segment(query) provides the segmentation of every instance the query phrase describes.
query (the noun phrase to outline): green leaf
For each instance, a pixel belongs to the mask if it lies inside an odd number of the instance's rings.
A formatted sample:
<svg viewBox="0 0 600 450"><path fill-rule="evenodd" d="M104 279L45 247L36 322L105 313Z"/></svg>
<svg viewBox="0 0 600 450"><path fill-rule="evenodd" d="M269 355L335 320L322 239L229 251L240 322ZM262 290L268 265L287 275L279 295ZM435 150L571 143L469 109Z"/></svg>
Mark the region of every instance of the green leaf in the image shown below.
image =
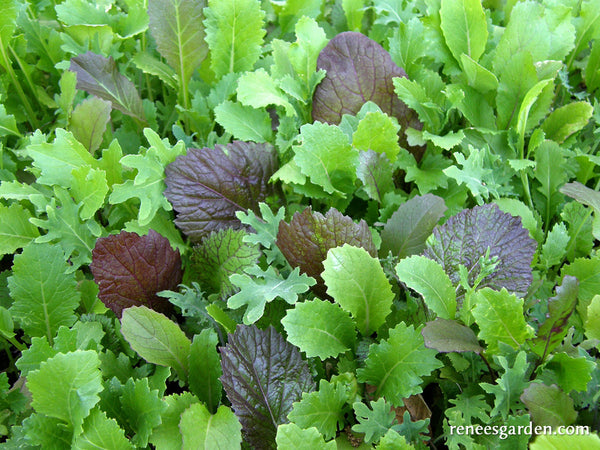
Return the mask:
<svg viewBox="0 0 600 450"><path fill-rule="evenodd" d="M527 356L526 352L522 351L518 353L511 368L507 360L504 356L494 356L495 362L504 369L504 373L497 379L495 385L487 383L479 383L484 391L495 396L494 407L490 414L493 417L501 413L503 420L507 420L511 411L515 412L520 409L519 398L525 388L529 385Z"/></svg>
<svg viewBox="0 0 600 450"><path fill-rule="evenodd" d="M71 174L72 170L84 166L96 167L97 163L84 146L75 138L73 134L62 129L55 129L56 137L53 143L37 143L30 145L25 149L24 153L33 159L33 166L39 169L41 172L36 181L41 184L56 185L67 188L71 186L72 175Z"/></svg>
<svg viewBox="0 0 600 450"><path fill-rule="evenodd" d="M545 140L536 150L535 156L536 164L535 178L540 182L540 185L535 193L534 200L546 224L555 212L559 204L564 198L559 189L567 180L567 175L563 168L565 161L562 150L558 144L552 141Z"/></svg>
<svg viewBox="0 0 600 450"><path fill-rule="evenodd" d="M21 372L24 377L31 371L39 369L41 363L54 356L59 352L50 346L46 337L41 338L39 337L33 337L31 340L31 346L22 352L21 357L17 360L16 365Z"/></svg>
<svg viewBox="0 0 600 450"><path fill-rule="evenodd" d="M304 14L304 16L300 15L295 27L296 41L291 44L289 48L288 54L290 62L295 72L308 87L308 96L312 95L313 86L309 86L317 69L317 59L320 51L324 48L328 41L325 31L320 27L316 21L316 16L309 16L309 14ZM321 6L317 0L317 9L320 10ZM306 5L307 2L297 2Z"/></svg>
<svg viewBox="0 0 600 450"><path fill-rule="evenodd" d="M557 384L567 395L573 391L582 392L586 392L588 384L592 379L592 372L596 366L595 362L590 360L583 356L574 357L564 352L561 352L552 354L551 358L544 364L542 372L538 378L548 384Z"/></svg>
<svg viewBox="0 0 600 450"><path fill-rule="evenodd" d="M16 1L12 0L1 0L0 7L2 9L3 13L0 19L0 47L6 49L13 34L16 26L16 21L18 9Z"/></svg>
<svg viewBox="0 0 600 450"><path fill-rule="evenodd" d="M20 132L18 130L15 117L11 114L8 114L4 105L0 105L0 137L2 137L10 135L21 136Z"/></svg>
<svg viewBox="0 0 600 450"><path fill-rule="evenodd" d="M566 448L574 450L585 450L600 447L600 437L596 434L571 435L547 434L543 434L536 437L534 441L530 443L529 449L534 450L553 450L555 449Z"/></svg>
<svg viewBox="0 0 600 450"><path fill-rule="evenodd" d="M438 317L445 319L454 319L456 312L456 291L450 279L441 266L436 262L424 256L415 255L404 259L399 262L395 270L399 277L400 281L404 282L407 286L421 294L428 308L432 310Z"/></svg>
<svg viewBox="0 0 600 450"><path fill-rule="evenodd" d="M165 450L181 450L183 443L183 439L179 427L182 413L192 404L197 403L198 399L194 395L189 392L184 392L181 394L175 394L163 397L163 401L167 404L166 408L161 415L161 422L152 432L149 441L158 448Z"/></svg>
<svg viewBox="0 0 600 450"><path fill-rule="evenodd" d="M589 305L587 311L587 318L585 322L585 330L586 336L590 339L600 339L600 295L596 295L592 300Z"/></svg>
<svg viewBox="0 0 600 450"><path fill-rule="evenodd" d="M211 68L219 79L227 73L238 72L243 72L252 70L261 53L261 48L265 31L263 27L264 23L264 13L258 0L208 0L208 8L204 9L206 33L206 40L211 52Z"/></svg>
<svg viewBox="0 0 600 450"><path fill-rule="evenodd" d="M124 310L121 320L121 332L134 350L147 361L158 365L170 367L176 370L181 381L186 381L189 371L188 359L191 343L179 326L162 314L143 306L138 307L131 307Z"/></svg>
<svg viewBox="0 0 600 450"><path fill-rule="evenodd" d="M417 82L403 77L395 77L393 81L395 93L408 107L416 111L421 121L428 125L428 129L434 133L441 132L443 111L429 96L424 87Z"/></svg>
<svg viewBox="0 0 600 450"><path fill-rule="evenodd" d="M152 35L156 41L158 51L165 58L168 63L179 75L181 84L180 89L184 89L196 69L206 57L208 53L208 47L205 40L204 26L202 20L203 8L205 4L204 0L199 1L183 0L149 0L148 5L149 27Z"/></svg>
<svg viewBox="0 0 600 450"><path fill-rule="evenodd" d="M137 67L145 73L157 76L172 89L177 89L177 79L175 71L171 67L152 55L146 51L142 52L138 52L133 55L132 61Z"/></svg>
<svg viewBox="0 0 600 450"><path fill-rule="evenodd" d="M189 370L189 386L191 391L197 396L199 400L206 404L209 411L216 412L221 399L222 387L219 378L222 374L219 355L217 351L218 337L214 330L210 329L205 329L199 334L194 337L190 349L188 360Z"/></svg>
<svg viewBox="0 0 600 450"><path fill-rule="evenodd" d="M425 347L434 349L440 352L466 352L471 351L479 354L484 350L479 344L478 340L471 328L465 326L454 320L449 320L438 317L435 321L427 322L421 333L424 339Z"/></svg>
<svg viewBox="0 0 600 450"><path fill-rule="evenodd" d="M294 269L285 280L270 266L263 272L257 265L245 270L246 274L235 274L230 276L231 283L240 288L240 292L230 297L227 302L229 308L236 309L248 304L243 320L245 324L252 324L262 317L266 303L280 297L288 303L293 305L298 299L298 294L302 294L315 284L315 280L305 274L299 274L299 268Z"/></svg>
<svg viewBox="0 0 600 450"><path fill-rule="evenodd" d="M185 154L186 150L182 141L178 142L175 146L171 146L166 138L162 140L152 129L146 128L144 134L150 144L150 148L135 155L125 155L120 161L123 166L138 169L134 180L128 180L121 184L115 185L109 199L110 204L120 204L132 198L139 198L140 204L138 219L141 226L150 222L161 208L171 212L172 206L163 194L166 187L164 180L165 176L164 171L166 166L175 160L177 156Z"/></svg>
<svg viewBox="0 0 600 450"><path fill-rule="evenodd" d="M400 129L399 125L389 116L382 112L378 111L376 112L369 112L359 121L358 126L352 137L352 145L359 150L365 151L370 149L378 153L385 153L388 158L391 162L395 161L400 150L398 142L398 132Z"/></svg>
<svg viewBox="0 0 600 450"><path fill-rule="evenodd" d="M482 422L485 423L489 421L489 414L491 407L486 401L484 395L472 395L471 392L463 391L454 398L447 400L454 406L446 410L446 417L450 418L455 414L462 418L462 422L469 424L474 423L473 419L478 419Z"/></svg>
<svg viewBox="0 0 600 450"><path fill-rule="evenodd" d="M264 248L263 251L267 257L267 263L271 264L276 260L283 262L283 256L278 248L276 244L277 236L279 228L279 223L285 218L285 208L281 207L275 216L267 204L260 202L259 207L261 218L257 217L253 210L249 210L246 212L236 212L236 216L240 222L251 227L255 232L244 236L243 241L254 245L259 244Z"/></svg>
<svg viewBox="0 0 600 450"><path fill-rule="evenodd" d="M571 264L564 266L561 272L561 276L570 275L576 278L579 283L579 288L577 310L584 322L587 320L587 309L594 296L600 291L600 257L595 256L590 258L577 258Z"/></svg>
<svg viewBox="0 0 600 450"><path fill-rule="evenodd" d="M389 40L389 51L394 62L400 67L404 69L410 79L414 78L420 66L419 61L422 56L426 53L426 42L423 38L425 31L423 23L416 17L412 17L407 21L400 21L392 36Z"/></svg>
<svg viewBox="0 0 600 450"><path fill-rule="evenodd" d="M477 149L470 145L466 160L462 153L453 153L458 165L453 165L443 170L444 174L453 179L459 184L464 184L468 188L479 203L482 203L481 199L488 199L491 195L495 197L499 197L498 190L501 187L495 182L493 164L494 157L487 147L483 149Z"/></svg>
<svg viewBox="0 0 600 450"><path fill-rule="evenodd" d="M435 358L436 350L424 348L424 341L419 331L407 326L402 322L389 331L389 338L371 346L364 367L357 370L357 377L360 382L366 382L377 387L375 395L384 397L395 406L403 406L403 399L422 392L422 376L427 376L434 370L443 366L442 362Z"/></svg>
<svg viewBox="0 0 600 450"><path fill-rule="evenodd" d="M76 203L80 204L79 216L84 221L92 218L95 214L97 210L104 206L106 194L108 193L109 188L107 183L106 174L103 170L98 169L94 169L89 166L83 166L72 171L72 184L71 193Z"/></svg>
<svg viewBox="0 0 600 450"><path fill-rule="evenodd" d="M523 312L523 299L511 294L504 288L500 291L495 291L489 288L485 288L474 292L472 303L476 305L472 310L472 314L480 330L478 336L488 344L487 351L492 354L499 354L499 342L505 343L516 349L520 347L527 339L533 336L533 329L526 323Z"/></svg>
<svg viewBox="0 0 600 450"><path fill-rule="evenodd" d="M65 256L59 247L48 244L39 245L31 244L26 247L21 254L14 257L13 272L12 276L8 278L8 286L14 302L10 309L13 318L29 336L47 336L48 342L52 343L57 331L61 325L70 326L77 320L73 312L79 305L80 295L76 288L76 280L72 274L67 274L69 266L65 260Z"/></svg>
<svg viewBox="0 0 600 450"><path fill-rule="evenodd" d="M327 439L333 438L336 434L337 430L343 428L345 421L344 417L346 400L348 400L346 391L342 385L338 383L331 383L321 379L319 386L319 390L314 392L309 393L303 392L301 402L294 402L292 411L288 415L288 419L293 423L304 429L315 427Z"/></svg>
<svg viewBox="0 0 600 450"><path fill-rule="evenodd" d="M545 120L542 125L542 128L545 133L547 138L556 142L561 143L565 141L568 137L582 129L589 121L593 113L593 107L587 102L580 101L566 104L554 110Z"/></svg>
<svg viewBox="0 0 600 450"><path fill-rule="evenodd" d="M577 419L577 413L574 408L572 399L555 385L549 386L536 382L532 382L528 388L526 388L520 398L527 407L534 423L537 425L551 426L555 428L572 424Z"/></svg>
<svg viewBox="0 0 600 450"><path fill-rule="evenodd" d="M415 448L407 442L405 437L401 435L396 431L391 428L381 439L378 448L380 450L410 450Z"/></svg>
<svg viewBox="0 0 600 450"><path fill-rule="evenodd" d="M179 425L183 439L183 445L182 449L188 450L207 448L207 443L211 448L236 449L241 448L242 437L241 432L241 425L232 411L226 406L220 406L216 414L212 415L204 405L196 402L186 409L181 416L181 420Z"/></svg>
<svg viewBox="0 0 600 450"><path fill-rule="evenodd" d="M335 441L325 442L320 432L315 427L311 427L304 429L293 423L278 425L276 439L277 449L282 450L311 450L315 449L328 450L335 450L338 448Z"/></svg>
<svg viewBox="0 0 600 450"><path fill-rule="evenodd" d="M89 415L91 410L101 398L97 395L102 391L101 374L99 369L100 361L95 351L83 351L79 350L71 353L59 353L41 364L39 369L28 374L27 386L32 396L32 406L38 412L64 421L76 432L81 429L84 419Z"/></svg>
<svg viewBox="0 0 600 450"><path fill-rule="evenodd" d="M231 134L237 139L247 141L252 141L260 143L270 141L272 135L271 120L267 111L263 109L258 109L229 101L225 101L215 108L215 119L227 132Z"/></svg>
<svg viewBox="0 0 600 450"><path fill-rule="evenodd" d="M486 18L480 1L476 0L466 0L450 1L446 0L441 2L440 14L441 22L441 28L447 45L456 60L460 63L462 54L466 54L476 62L484 51L486 44L488 35Z"/></svg>
<svg viewBox="0 0 600 450"><path fill-rule="evenodd" d="M370 149L368 150L359 152L357 172L357 177L362 181L364 190L370 198L383 204L384 195L390 192L393 192L395 187L393 181L393 167L390 161L387 157L385 153L378 153Z"/></svg>
<svg viewBox="0 0 600 450"><path fill-rule="evenodd" d="M29 222L31 216L30 212L17 203L14 203L9 206L0 205L0 255L10 254L14 253L17 249L25 247L33 240L39 236L38 228Z"/></svg>
<svg viewBox="0 0 600 450"><path fill-rule="evenodd" d="M88 151L93 154L100 146L107 125L110 119L111 103L96 97L89 97L75 107L72 113L70 123L69 130L79 142L83 144Z"/></svg>
<svg viewBox="0 0 600 450"><path fill-rule="evenodd" d="M272 105L281 106L285 109L286 116L292 116L296 115L295 109L277 83L262 67L254 71L245 73L241 75L238 81L237 94L238 101L243 104L254 108L259 109Z"/></svg>
<svg viewBox="0 0 600 450"><path fill-rule="evenodd" d="M83 424L83 433L76 438L72 448L79 450L111 449L118 450L128 450L134 448L127 438L124 436L124 432L114 419L107 418L106 413L98 409L93 409Z"/></svg>
<svg viewBox="0 0 600 450"><path fill-rule="evenodd" d="M387 404L383 397L375 401L370 402L371 410L363 402L354 402L353 407L359 424L353 425L352 430L356 432L365 434L364 440L367 444L376 443L385 435L392 426L396 419L396 415L391 406Z"/></svg>
<svg viewBox="0 0 600 450"><path fill-rule="evenodd" d="M466 54L463 53L460 57L459 63L460 62L468 81L469 85L470 86L482 93L486 93L497 89L499 84L498 79L494 73L488 70Z"/></svg>
<svg viewBox="0 0 600 450"><path fill-rule="evenodd" d="M296 304L294 308L289 310L281 322L288 336L287 340L298 347L310 358L317 356L322 360L332 357L336 357L340 354L355 348L356 334L354 324L348 313L344 311L336 304L316 298L312 301L306 301Z"/></svg>
<svg viewBox="0 0 600 450"><path fill-rule="evenodd" d="M226 298L235 292L236 288L231 282L229 277L234 274L241 274L247 269L255 265L261 253L256 244L252 245L243 241L249 235L243 230L235 230L228 228L213 232L204 238L200 244L194 247L191 258L193 269L202 285L210 293L218 293L221 298Z"/></svg>
<svg viewBox="0 0 600 450"><path fill-rule="evenodd" d="M546 270L550 269L551 267L560 263L565 258L568 245L570 241L570 238L565 225L562 221L561 223L556 223L548 234L545 242L542 247L542 250L540 256L540 262Z"/></svg>
<svg viewBox="0 0 600 450"><path fill-rule="evenodd" d="M374 258L363 248L344 244L343 246L330 249L323 264L325 270L321 273L327 287L327 292L341 307L352 315L358 329L363 336L368 336L378 329L385 321L391 310L392 301L394 297L390 285L378 260Z"/></svg>
<svg viewBox="0 0 600 450"><path fill-rule="evenodd" d="M574 57L575 57L588 46L591 41L600 37L600 2L596 0L582 2L582 3L579 15L580 19L577 23L576 28L576 41L574 49L569 60L572 62Z"/></svg>

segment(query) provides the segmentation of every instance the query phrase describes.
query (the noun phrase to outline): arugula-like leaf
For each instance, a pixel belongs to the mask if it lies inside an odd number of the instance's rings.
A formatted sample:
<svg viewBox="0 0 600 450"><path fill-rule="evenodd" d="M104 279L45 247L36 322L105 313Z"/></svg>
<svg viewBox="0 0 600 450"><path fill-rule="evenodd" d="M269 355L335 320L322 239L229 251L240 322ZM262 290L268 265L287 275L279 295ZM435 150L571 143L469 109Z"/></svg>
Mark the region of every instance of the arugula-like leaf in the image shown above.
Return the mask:
<svg viewBox="0 0 600 450"><path fill-rule="evenodd" d="M182 279L181 259L178 251L171 248L168 240L151 229L148 235L144 236L124 231L118 234L98 239L94 248L92 261L90 268L100 289L99 297L106 306L113 310L116 315L120 317L124 309L130 306L146 305L158 311L168 312L171 308L170 303L156 295L159 291L175 289Z"/></svg>
<svg viewBox="0 0 600 450"><path fill-rule="evenodd" d="M228 73L241 72L251 70L261 54L261 48L265 31L263 27L265 14L258 0L208 0L208 8L204 8L205 19L204 24L206 28L206 40L211 52L211 68L219 79Z"/></svg>
<svg viewBox="0 0 600 450"><path fill-rule="evenodd" d="M381 233L382 242L379 253L383 258L390 252L400 258L421 253L425 248L425 242L432 232L434 227L447 209L443 199L432 194L426 194L422 196L416 196L401 205L398 209L387 221Z"/></svg>
<svg viewBox="0 0 600 450"><path fill-rule="evenodd" d="M543 425L555 427L570 425L576 420L577 414L574 408L573 401L568 395L559 389L556 385L548 386L544 384L536 382L532 382L524 391L520 397L520 399L527 407L534 423L537 425Z"/></svg>
<svg viewBox="0 0 600 450"><path fill-rule="evenodd" d="M374 258L363 248L344 244L343 246L330 249L323 264L324 268L322 276L327 287L327 292L343 309L351 314L360 333L364 336L369 336L381 326L391 311L392 301L394 297L391 287L378 260Z"/></svg>
<svg viewBox="0 0 600 450"><path fill-rule="evenodd" d="M444 269L455 286L459 280L459 265L463 265L468 269L470 283L476 279L481 269L478 265L480 257L485 255L488 250L491 258L498 257L498 264L493 273L484 278L479 287L490 287L498 290L504 287L520 296L524 296L532 279L531 263L536 247L535 241L529 237L529 233L521 226L521 220L501 211L495 204L488 204L463 211L452 217L444 224L434 228L432 237L428 240L424 255L438 262Z"/></svg>
<svg viewBox="0 0 600 450"><path fill-rule="evenodd" d="M298 347L310 358L316 356L323 360L330 357L335 357L344 352L354 348L356 339L355 327L348 313L344 311L337 305L327 301L316 299L297 303L293 309L288 310L286 315L281 322L287 334L287 340Z"/></svg>
<svg viewBox="0 0 600 450"><path fill-rule="evenodd" d="M480 329L478 336L488 344L488 353L499 354L499 343L502 342L518 349L525 341L533 335L533 329L526 322L523 313L523 300L510 293L504 288L500 292L485 288L474 292L472 301L475 305L471 312Z"/></svg>
<svg viewBox="0 0 600 450"><path fill-rule="evenodd" d="M249 235L243 230L235 230L229 228L218 230L203 238L200 244L194 247L191 258L194 270L203 286L211 292L218 293L222 299L233 294L237 288L230 282L229 277L234 274L241 274L247 269L255 265L260 255L260 251L257 246L248 244L243 239Z"/></svg>
<svg viewBox="0 0 600 450"><path fill-rule="evenodd" d="M266 303L270 302L279 297L293 305L298 299L298 294L304 293L315 284L315 280L305 274L299 274L299 267L293 270L286 279L276 273L273 267L269 266L265 272L257 266L252 266L245 270L246 274L234 274L230 276L231 283L240 289L238 293L230 297L227 302L228 307L234 309L247 305L243 320L246 325L252 324L262 317Z"/></svg>
<svg viewBox="0 0 600 450"><path fill-rule="evenodd" d="M70 326L76 321L74 310L79 306L80 294L76 288L76 281L73 275L68 273L69 267L65 260L65 256L60 248L49 244L29 244L21 254L15 256L12 276L8 278L8 285L13 302L10 311L12 316L29 336L45 336L51 344L57 332L61 325Z"/></svg>
<svg viewBox="0 0 600 450"><path fill-rule="evenodd" d="M303 392L302 399L298 402L294 403L293 408L288 416L289 420L302 428L316 427L326 440L334 437L338 429L342 429L344 422L345 405L348 399L344 386L338 383L331 383L322 379L320 382L318 391L312 392Z"/></svg>
<svg viewBox="0 0 600 450"><path fill-rule="evenodd" d="M386 403L384 398L382 397L375 401L370 402L371 410L363 402L356 402L352 405L359 423L353 426L351 430L361 433L365 433L365 442L369 444L378 442L392 427L396 419L395 413L390 405Z"/></svg>
<svg viewBox="0 0 600 450"><path fill-rule="evenodd" d="M121 332L134 351L147 361L156 364L174 368L181 380L186 382L189 371L188 357L190 353L191 343L179 326L163 315L144 306L128 307L123 311L121 321Z"/></svg>
<svg viewBox="0 0 600 450"><path fill-rule="evenodd" d="M59 353L41 364L39 369L29 373L27 386L32 395L32 406L36 411L61 420L70 426L76 433L80 432L84 419L90 414L90 410L100 401L98 394L102 391L101 374L99 369L100 361L95 351L77 351L69 353Z"/></svg>
<svg viewBox="0 0 600 450"><path fill-rule="evenodd" d="M89 51L71 59L70 70L77 74L77 89L83 90L100 98L111 102L112 107L143 122L146 121L141 99L133 83L120 73L115 62L112 57L106 58L101 55Z"/></svg>
<svg viewBox="0 0 600 450"><path fill-rule="evenodd" d="M182 414L179 426L183 440L183 450L192 450L202 448L206 448L207 444L221 448L233 449L240 448L240 444L242 440L241 427L240 423L229 407L225 406L220 406L217 412L212 416L206 406L200 403L194 403L187 408Z"/></svg>
<svg viewBox="0 0 600 450"><path fill-rule="evenodd" d="M276 169L277 160L274 148L267 144L258 144L235 141L225 146L216 144L215 148L189 149L186 156L180 156L166 168L166 180L167 188L164 193L178 213L175 223L187 235L196 242L212 231L227 227L240 228L241 224L234 214L238 211L258 210L258 203L265 200L267 196L273 192L273 187L267 183Z"/></svg>
<svg viewBox="0 0 600 450"><path fill-rule="evenodd" d="M362 220L357 224L353 222L351 218L343 215L333 207L324 215L315 211L315 214L310 207L305 209L300 213L295 213L289 224L283 221L279 222L279 230L277 236L277 245L292 267L299 267L301 271L316 279L317 285L313 288L319 295L325 295L326 289L321 274L324 268L322 263L327 257L328 251L345 243L366 249L371 256L375 257L377 253L370 231L366 222Z"/></svg>
<svg viewBox="0 0 600 450"><path fill-rule="evenodd" d="M435 358L436 350L424 348L424 341L419 331L401 322L389 331L389 338L371 346L365 364L365 368L357 369L357 377L359 381L368 383L377 387L376 394L382 396L394 406L402 406L404 398L422 392L422 376L428 375L434 370L443 366L442 362Z"/></svg>
<svg viewBox="0 0 600 450"><path fill-rule="evenodd" d="M321 434L315 427L311 427L304 429L293 423L285 424L279 425L277 431L276 440L277 448L281 450L296 450L301 445L308 450L318 448L324 450L336 450L338 447L334 439L326 443Z"/></svg>
<svg viewBox="0 0 600 450"><path fill-rule="evenodd" d="M314 391L314 384L307 364L301 357L299 352L271 327L265 330L260 330L254 326L249 327L240 325L234 334L229 335L228 344L220 349L221 353L223 374L221 381L236 415L242 425L244 438L249 444L264 447L274 447L277 426L287 421L287 417L292 408L292 403L300 399L301 394Z"/></svg>
<svg viewBox="0 0 600 450"><path fill-rule="evenodd" d="M190 390L205 404L211 413L215 413L221 399L222 390L222 386L219 379L222 374L219 355L216 348L218 341L218 337L213 329L205 329L198 335L194 336L190 349L188 360L189 372L189 382Z"/></svg>
<svg viewBox="0 0 600 450"><path fill-rule="evenodd" d="M285 208L281 207L275 215L266 203L259 203L260 214L260 218L251 209L246 212L236 212L236 216L242 223L251 227L256 232L244 236L243 241L252 244L260 244L269 264L276 263L285 264L283 256L277 247L276 242L279 224L284 218L285 214Z"/></svg>
<svg viewBox="0 0 600 450"><path fill-rule="evenodd" d="M344 32L332 38L319 55L316 68L326 70L326 76L317 87L313 96L313 105L312 114L313 120L334 124L340 123L343 114L355 115L366 101L373 101L387 114L397 118L402 130L410 128L422 129L416 114L394 95L393 77L406 77L406 73L392 62L390 55L376 42L357 32ZM400 146L408 148L406 139L403 135L400 140ZM421 155L422 150L410 149Z"/></svg>

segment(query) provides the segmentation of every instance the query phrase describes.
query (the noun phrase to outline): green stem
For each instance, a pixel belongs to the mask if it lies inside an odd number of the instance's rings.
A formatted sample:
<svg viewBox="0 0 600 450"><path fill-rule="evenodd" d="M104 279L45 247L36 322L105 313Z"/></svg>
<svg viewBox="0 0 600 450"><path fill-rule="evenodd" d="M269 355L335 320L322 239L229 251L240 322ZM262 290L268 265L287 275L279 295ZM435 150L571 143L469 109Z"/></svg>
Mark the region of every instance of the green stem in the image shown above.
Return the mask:
<svg viewBox="0 0 600 450"><path fill-rule="evenodd" d="M6 341L16 348L21 352L25 351L27 348L26 346L15 339L14 337L2 336ZM7 349L8 354L10 351L10 349Z"/></svg>
<svg viewBox="0 0 600 450"><path fill-rule="evenodd" d="M8 48L20 68L22 72L28 87L36 101L39 106L42 107L41 103L40 103L36 93L36 88L29 75L25 69L24 65L19 57L13 48L9 44Z"/></svg>
<svg viewBox="0 0 600 450"><path fill-rule="evenodd" d="M4 66L11 79L12 83L16 90L18 95L19 96L28 115L28 120L33 129L38 129L39 125L33 109L30 104L28 99L24 92L20 83L11 65L10 59L6 53L6 49L0 41L0 53L2 57L3 63Z"/></svg>

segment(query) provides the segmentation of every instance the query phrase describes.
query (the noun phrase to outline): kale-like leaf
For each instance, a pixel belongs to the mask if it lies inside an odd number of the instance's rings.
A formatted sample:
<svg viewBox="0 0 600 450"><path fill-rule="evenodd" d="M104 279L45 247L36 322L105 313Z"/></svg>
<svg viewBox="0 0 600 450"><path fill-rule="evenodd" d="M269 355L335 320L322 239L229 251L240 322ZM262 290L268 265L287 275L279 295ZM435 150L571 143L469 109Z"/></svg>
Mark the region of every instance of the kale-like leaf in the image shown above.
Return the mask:
<svg viewBox="0 0 600 450"><path fill-rule="evenodd" d="M293 402L299 401L303 392L312 392L315 387L307 363L302 359L299 351L289 343L271 327L265 330L260 330L254 326L244 326L240 325L234 334L229 335L228 345L221 348L223 374L221 380L236 415L242 424L245 441L258 448L274 448L277 425L287 422L287 415L292 409Z"/></svg>
<svg viewBox="0 0 600 450"><path fill-rule="evenodd" d="M273 147L268 144L258 144L235 141L226 145L216 145L215 148L189 149L187 155L180 156L166 168L166 180L167 188L164 193L178 213L175 223L191 240L196 242L211 232L223 228L241 228L242 224L236 217L235 212L250 209L258 213L258 204L275 190L268 182L277 165L277 157Z"/></svg>
<svg viewBox="0 0 600 450"><path fill-rule="evenodd" d="M532 280L531 262L536 248L536 242L529 237L529 232L521 225L521 220L501 211L495 204L489 204L462 211L444 224L434 228L432 238L428 239L424 255L438 262L444 269L456 286L460 278L459 266L464 264L469 274L469 282L475 280L480 273L479 260L489 250L489 258L498 257L498 263L493 273L484 278L479 285L480 288L487 287L497 290L504 288L520 296L524 296Z"/></svg>
<svg viewBox="0 0 600 450"><path fill-rule="evenodd" d="M98 97L111 102L113 108L118 110L139 120L145 123L145 117L141 99L134 84L119 72L116 63L112 57L106 58L104 56L90 52L71 58L70 70L77 74L77 88L85 91Z"/></svg>
<svg viewBox="0 0 600 450"><path fill-rule="evenodd" d="M376 257L377 253L370 231L366 222L362 220L357 224L353 222L351 218L343 215L333 207L324 215L315 211L314 214L310 207L299 213L295 213L289 224L283 221L279 225L279 231L277 237L277 245L292 267L300 267L301 271L317 280L317 284L312 289L321 296L325 296L326 289L321 274L324 269L323 264L329 250L347 243L353 246L364 248L371 256Z"/></svg>
<svg viewBox="0 0 600 450"><path fill-rule="evenodd" d="M373 101L387 114L397 118L402 130L409 128L421 129L422 125L417 118L417 114L405 105L394 92L393 77L407 77L405 72L392 61L388 52L376 42L357 32L344 32L334 37L320 53L317 62L317 68L326 70L326 76L316 89L313 98L312 120L335 124L339 124L343 114L355 115L366 101ZM410 148L404 134L399 142L402 147ZM418 155L422 154L423 148L412 148Z"/></svg>
<svg viewBox="0 0 600 450"><path fill-rule="evenodd" d="M182 279L182 271L179 251L171 248L168 240L151 229L148 234L144 236L124 231L119 234L98 239L92 254L92 261L90 268L100 289L99 296L103 303L120 317L123 310L128 307L145 305L160 312L169 312L172 306L168 301L157 296L158 292L165 290L175 290Z"/></svg>

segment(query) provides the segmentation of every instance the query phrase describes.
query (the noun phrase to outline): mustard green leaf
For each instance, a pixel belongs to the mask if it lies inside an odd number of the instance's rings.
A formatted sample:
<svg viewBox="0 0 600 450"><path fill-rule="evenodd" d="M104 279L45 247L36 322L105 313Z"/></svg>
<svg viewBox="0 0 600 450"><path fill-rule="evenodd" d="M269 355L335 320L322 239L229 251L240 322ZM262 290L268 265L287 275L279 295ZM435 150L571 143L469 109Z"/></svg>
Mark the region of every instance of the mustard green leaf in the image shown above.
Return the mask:
<svg viewBox="0 0 600 450"><path fill-rule="evenodd" d="M338 447L335 441L330 441L326 443L321 433L315 427L311 427L304 429L293 423L278 425L276 439L277 448L281 450L310 450L318 448L324 450L336 450Z"/></svg>
<svg viewBox="0 0 600 450"><path fill-rule="evenodd" d="M484 350L479 344L478 340L472 329L454 320L449 320L441 318L426 323L421 332L424 338L425 347L434 349L440 352L466 352L471 351L476 353L480 353Z"/></svg>
<svg viewBox="0 0 600 450"><path fill-rule="evenodd" d="M161 423L152 430L149 441L158 448L166 450L181 450L183 443L183 438L179 426L182 413L199 400L192 394L186 391L180 394L174 394L163 397L163 402L167 405L161 415Z"/></svg>
<svg viewBox="0 0 600 450"><path fill-rule="evenodd" d="M196 395L199 400L205 404L209 412L216 413L221 399L222 387L219 378L222 374L219 355L217 351L218 337L214 330L210 329L204 329L201 333L194 336L190 349L188 358L189 374L189 386L191 391Z"/></svg>
<svg viewBox="0 0 600 450"><path fill-rule="evenodd" d="M194 403L187 408L181 415L181 420L179 426L183 440L183 450L191 450L211 448L215 449L232 450L241 448L242 437L241 432L241 425L237 418L229 407L222 405L213 416L206 407L206 406L200 403Z"/></svg>
<svg viewBox="0 0 600 450"><path fill-rule="evenodd" d="M17 249L25 247L33 240L39 236L39 231L36 226L28 221L32 216L30 212L17 203L14 203L9 206L0 205L0 255L10 254L15 252Z"/></svg>
<svg viewBox="0 0 600 450"><path fill-rule="evenodd" d="M548 386L538 382L532 382L524 391L520 398L527 408L535 425L543 425L555 427L570 425L577 419L577 413L574 408L573 400L556 385Z"/></svg>
<svg viewBox="0 0 600 450"><path fill-rule="evenodd" d="M80 204L79 216L84 221L91 219L99 208L104 206L106 194L109 190L106 177L106 173L100 169L95 169L89 166L83 166L72 170L72 181L71 194L75 202Z"/></svg>
<svg viewBox="0 0 600 450"><path fill-rule="evenodd" d="M400 128L395 120L383 112L368 112L359 122L357 128L352 137L352 145L359 150L366 151L370 149L378 153L385 153L388 158L391 162L395 161L400 150L398 142L398 132Z"/></svg>
<svg viewBox="0 0 600 450"><path fill-rule="evenodd" d="M589 304L587 312L587 319L585 323L585 332L587 337L591 339L600 339L600 295L596 295Z"/></svg>
<svg viewBox="0 0 600 450"><path fill-rule="evenodd" d="M278 84L262 67L254 71L245 73L241 75L238 81L237 94L237 98L240 103L258 109L273 105L284 107L286 116L292 116L296 115L296 111L286 95L278 85Z"/></svg>
<svg viewBox="0 0 600 450"><path fill-rule="evenodd" d="M467 0L451 1L445 0L441 2L440 14L441 20L441 28L447 45L457 62L461 63L461 55L465 54L473 60L478 61L485 49L488 36L486 17L481 4L479 0Z"/></svg>
<svg viewBox="0 0 600 450"><path fill-rule="evenodd" d="M260 143L269 141L272 135L271 120L267 111L263 109L258 109L229 101L225 101L215 108L216 121L237 139L245 141L252 141Z"/></svg>
<svg viewBox="0 0 600 450"><path fill-rule="evenodd" d="M592 380L592 374L596 366L595 362L583 356L576 356L570 355L564 352L555 352L551 356L543 366L541 373L537 378L549 385L555 384L568 394L573 391L580 392L587 392L588 383Z"/></svg>
<svg viewBox="0 0 600 450"><path fill-rule="evenodd" d="M89 97L75 107L72 113L70 122L69 129L77 140L84 145L87 150L92 154L100 147L106 127L110 119L111 103L100 98L96 97Z"/></svg>
<svg viewBox="0 0 600 450"><path fill-rule="evenodd" d="M120 428L115 420L107 417L105 412L95 408L86 419L83 425L83 433L76 438L73 444L73 448L79 450L111 449L118 450L127 450L135 448L124 435L124 430Z"/></svg>
<svg viewBox="0 0 600 450"><path fill-rule="evenodd" d="M545 133L547 138L559 143L564 142L568 137L577 132L587 125L592 116L593 108L588 102L581 101L566 104L552 111L542 124L542 128Z"/></svg>

